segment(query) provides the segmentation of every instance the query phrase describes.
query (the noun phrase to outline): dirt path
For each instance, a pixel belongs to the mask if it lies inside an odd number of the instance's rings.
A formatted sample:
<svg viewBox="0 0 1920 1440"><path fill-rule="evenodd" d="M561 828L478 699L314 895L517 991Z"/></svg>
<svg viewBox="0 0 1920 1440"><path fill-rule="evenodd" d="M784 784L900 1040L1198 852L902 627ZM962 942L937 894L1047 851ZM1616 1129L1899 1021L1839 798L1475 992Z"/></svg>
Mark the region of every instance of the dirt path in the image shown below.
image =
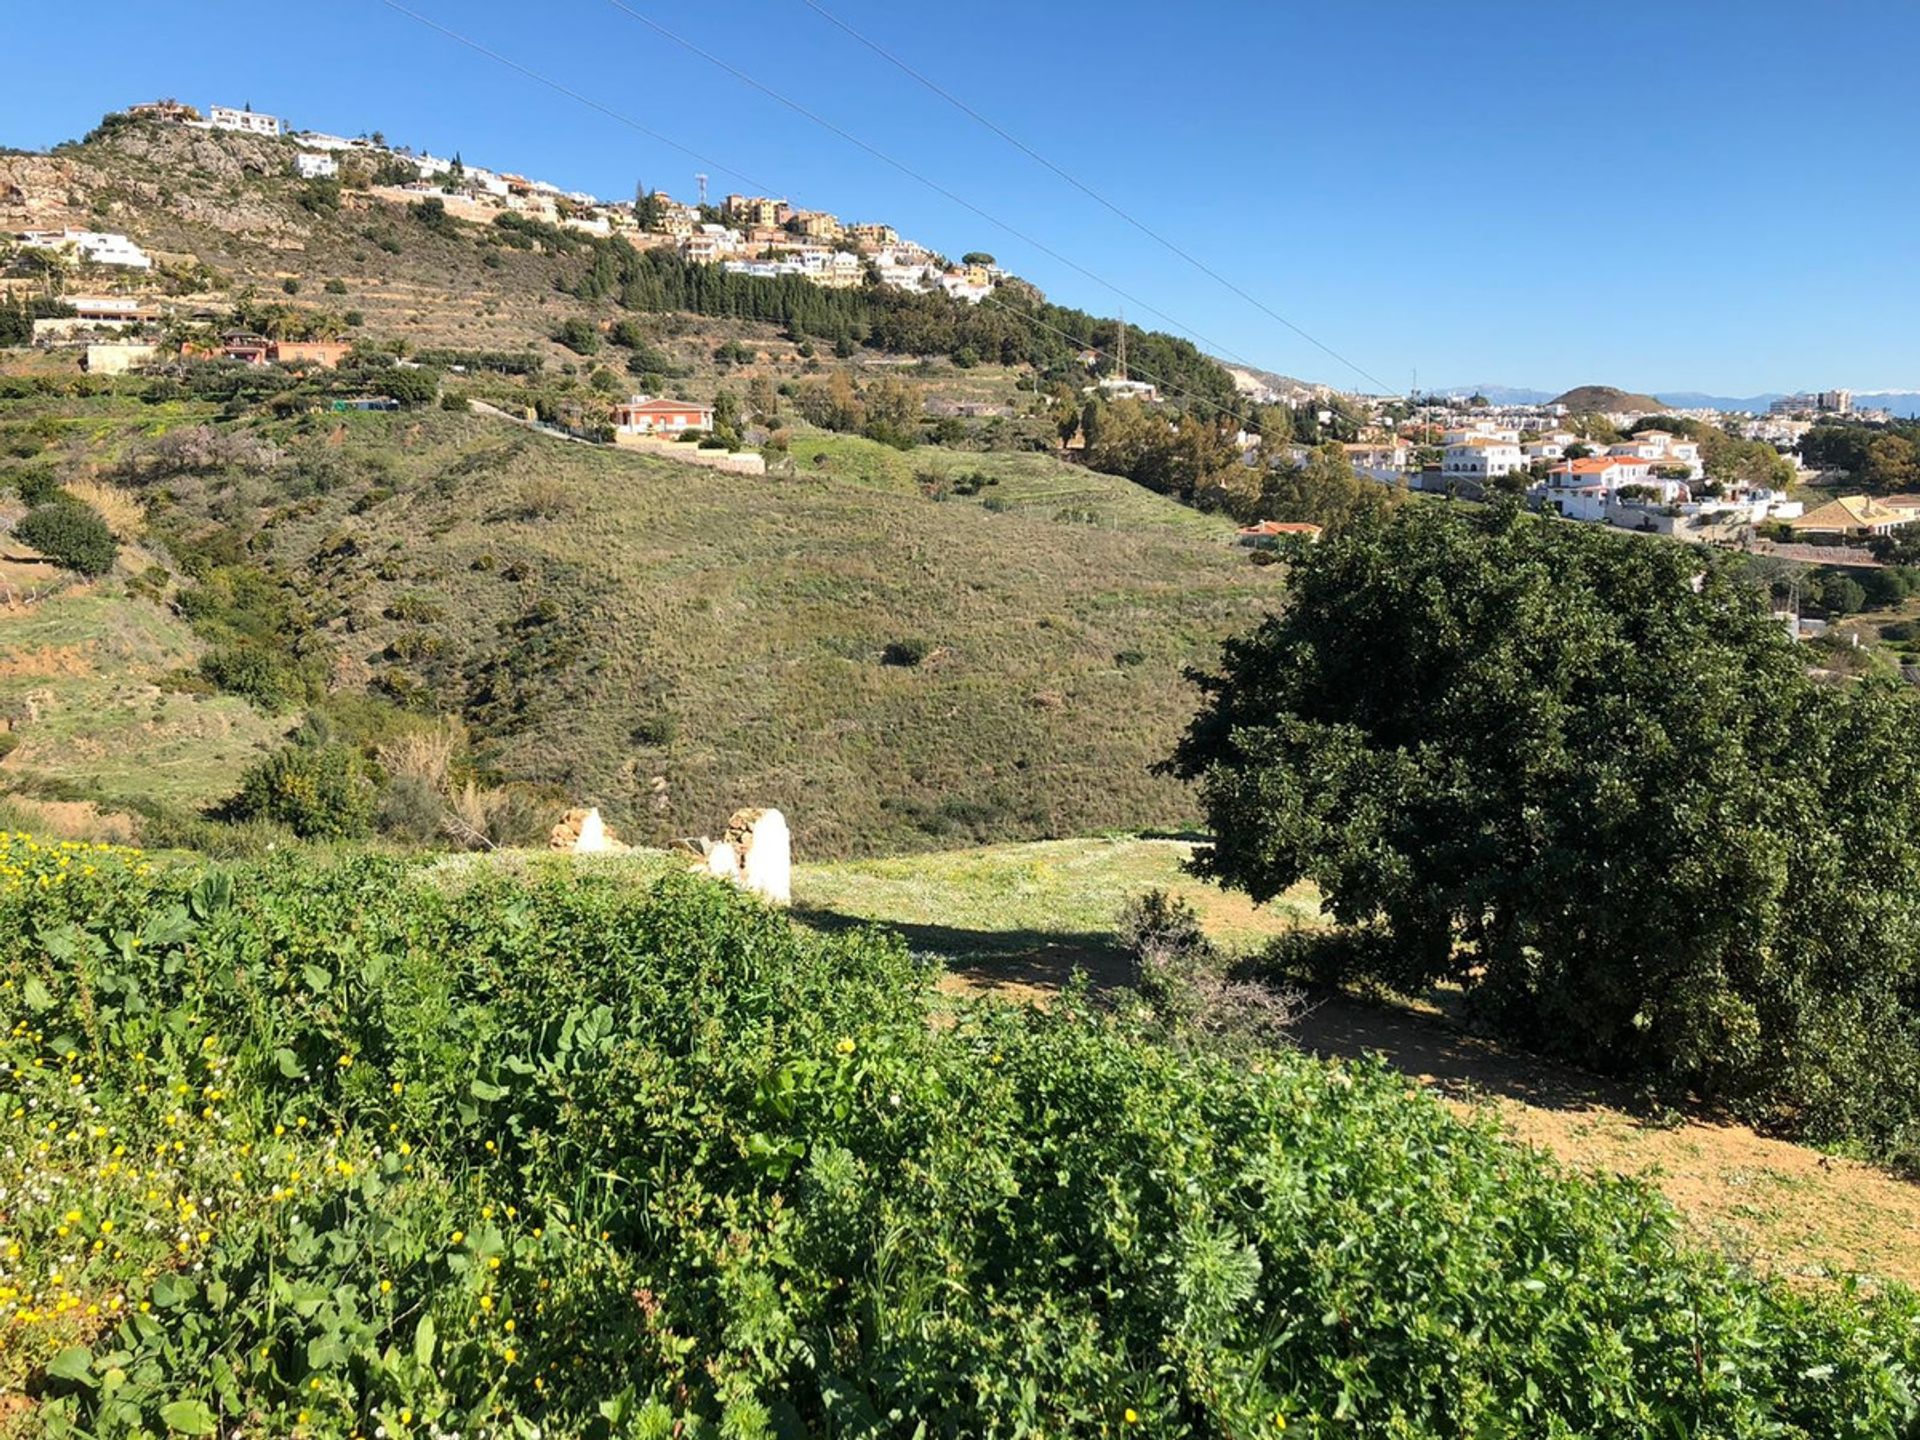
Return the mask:
<svg viewBox="0 0 1920 1440"><path fill-rule="evenodd" d="M1920 1286L1920 1187L1869 1166L1757 1134L1747 1127L1693 1114L1667 1126L1637 1118L1629 1093L1601 1078L1510 1052L1425 1015L1336 998L1319 1006L1295 1028L1300 1045L1318 1054L1352 1057L1372 1052L1433 1091L1460 1114L1490 1107L1519 1142L1549 1152L1576 1170L1641 1176L1658 1186L1686 1218L1697 1237L1771 1272L1796 1277L1833 1278L1852 1273L1885 1277Z"/></svg>
<svg viewBox="0 0 1920 1440"><path fill-rule="evenodd" d="M1314 1009L1293 1032L1302 1048L1331 1057L1377 1053L1461 1113L1490 1108L1518 1142L1549 1152L1576 1170L1643 1176L1667 1194L1699 1238L1777 1274L1814 1279L1855 1274L1895 1278L1920 1287L1920 1188L1875 1169L1694 1114L1666 1126L1641 1119L1631 1092L1597 1077L1521 1054L1466 1033L1446 1014L1335 998ZM1112 921L1124 899L1153 886L1171 890L1195 905L1210 936L1233 950L1250 949L1295 925L1318 923L1317 899L1308 892L1260 908L1184 872L1192 846L1170 840L1042 842L802 869L796 879L797 916L827 929L879 920L945 962L944 989L1043 1004L1077 968L1099 989L1127 982L1128 964L1112 939Z"/></svg>

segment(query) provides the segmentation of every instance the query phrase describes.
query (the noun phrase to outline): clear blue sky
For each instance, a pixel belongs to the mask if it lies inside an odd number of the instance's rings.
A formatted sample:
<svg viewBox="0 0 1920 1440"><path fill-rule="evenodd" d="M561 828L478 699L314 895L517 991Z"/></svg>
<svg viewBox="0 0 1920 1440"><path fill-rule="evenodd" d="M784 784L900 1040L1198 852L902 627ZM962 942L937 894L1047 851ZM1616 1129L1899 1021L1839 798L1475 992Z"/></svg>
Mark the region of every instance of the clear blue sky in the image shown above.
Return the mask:
<svg viewBox="0 0 1920 1440"><path fill-rule="evenodd" d="M1920 388L1919 190L1910 181L1920 118L1920 5L1908 0L1533 3L1529 0L1187 0L977 0L964 6L821 0L830 10L1390 386L1491 382L1556 388L1586 381L1736 395L1817 386ZM6 1L0 144L36 148L84 133L107 109L166 94L197 104L249 102L303 126L388 139L618 198L641 180L686 199L701 168L717 193L754 181L848 219L883 219L941 251L989 250L1063 302L1176 328L790 111L600 0L406 0L407 4L709 157L702 164L433 33L375 0L297 6L224 0L99 0L81 11ZM1359 386L1354 374L1089 200L851 40L798 0L741 0L712 5L626 2L1177 320L1217 349L1290 374Z"/></svg>

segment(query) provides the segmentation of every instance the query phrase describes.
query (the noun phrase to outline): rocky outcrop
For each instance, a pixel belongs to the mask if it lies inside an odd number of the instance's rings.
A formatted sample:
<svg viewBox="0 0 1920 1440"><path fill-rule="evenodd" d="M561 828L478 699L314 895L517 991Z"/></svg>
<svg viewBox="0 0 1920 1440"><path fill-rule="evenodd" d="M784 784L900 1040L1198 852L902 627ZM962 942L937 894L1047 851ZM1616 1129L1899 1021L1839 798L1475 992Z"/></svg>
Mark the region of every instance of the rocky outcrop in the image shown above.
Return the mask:
<svg viewBox="0 0 1920 1440"><path fill-rule="evenodd" d="M569 810L550 832L549 845L550 850L578 853L625 853L629 849L604 822L597 808L576 808Z"/></svg>
<svg viewBox="0 0 1920 1440"><path fill-rule="evenodd" d="M756 894L774 905L785 906L791 903L791 845L789 828L783 814L777 809L748 808L733 813L722 841L703 840L704 860L694 871L727 881Z"/></svg>

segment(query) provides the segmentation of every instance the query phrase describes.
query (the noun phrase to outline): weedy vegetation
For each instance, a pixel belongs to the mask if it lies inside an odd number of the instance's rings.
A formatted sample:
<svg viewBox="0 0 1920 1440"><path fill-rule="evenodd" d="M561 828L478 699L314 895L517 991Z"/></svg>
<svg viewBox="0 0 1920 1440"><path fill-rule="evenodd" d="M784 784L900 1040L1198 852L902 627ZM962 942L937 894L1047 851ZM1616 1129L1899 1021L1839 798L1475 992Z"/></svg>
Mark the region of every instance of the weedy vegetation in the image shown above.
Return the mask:
<svg viewBox="0 0 1920 1440"><path fill-rule="evenodd" d="M1805 1294L1678 1246L1670 1212L1635 1183L1581 1181L1447 1114L1383 1070L1162 1044L1157 1029L1068 997L1047 1010L938 1000L927 968L878 931L821 937L723 888L678 875L641 887L592 867L426 870L367 856L286 856L265 865L160 867L138 852L0 841L0 993L9 1012L0 1125L0 1383L27 1392L43 1434L714 1436L1080 1434L1397 1436L1479 1434L1889 1435L1915 1424L1920 1310L1905 1292Z"/></svg>

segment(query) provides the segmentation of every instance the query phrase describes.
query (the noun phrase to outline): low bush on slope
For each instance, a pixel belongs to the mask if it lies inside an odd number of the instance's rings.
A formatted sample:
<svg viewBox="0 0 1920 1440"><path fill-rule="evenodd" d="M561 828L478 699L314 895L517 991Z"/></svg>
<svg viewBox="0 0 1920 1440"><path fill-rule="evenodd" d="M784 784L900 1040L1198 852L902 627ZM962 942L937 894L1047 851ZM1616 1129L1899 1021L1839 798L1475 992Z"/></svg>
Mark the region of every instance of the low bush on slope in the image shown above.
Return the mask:
<svg viewBox="0 0 1920 1440"><path fill-rule="evenodd" d="M10 1013L0 1133L0 1385L29 1387L48 1434L723 1435L1889 1435L1914 1427L1920 1315L1908 1296L1803 1295L1677 1248L1669 1214L1638 1186L1574 1181L1483 1129L1463 1128L1389 1074L1282 1055L1239 1068L1068 1001L1047 1014L984 1003L933 1019L930 977L893 938L811 935L721 888L674 876L648 892L560 868L534 881L485 878L450 896L390 860L289 858L259 868L152 870L139 855L12 839L0 846L0 992Z"/></svg>

